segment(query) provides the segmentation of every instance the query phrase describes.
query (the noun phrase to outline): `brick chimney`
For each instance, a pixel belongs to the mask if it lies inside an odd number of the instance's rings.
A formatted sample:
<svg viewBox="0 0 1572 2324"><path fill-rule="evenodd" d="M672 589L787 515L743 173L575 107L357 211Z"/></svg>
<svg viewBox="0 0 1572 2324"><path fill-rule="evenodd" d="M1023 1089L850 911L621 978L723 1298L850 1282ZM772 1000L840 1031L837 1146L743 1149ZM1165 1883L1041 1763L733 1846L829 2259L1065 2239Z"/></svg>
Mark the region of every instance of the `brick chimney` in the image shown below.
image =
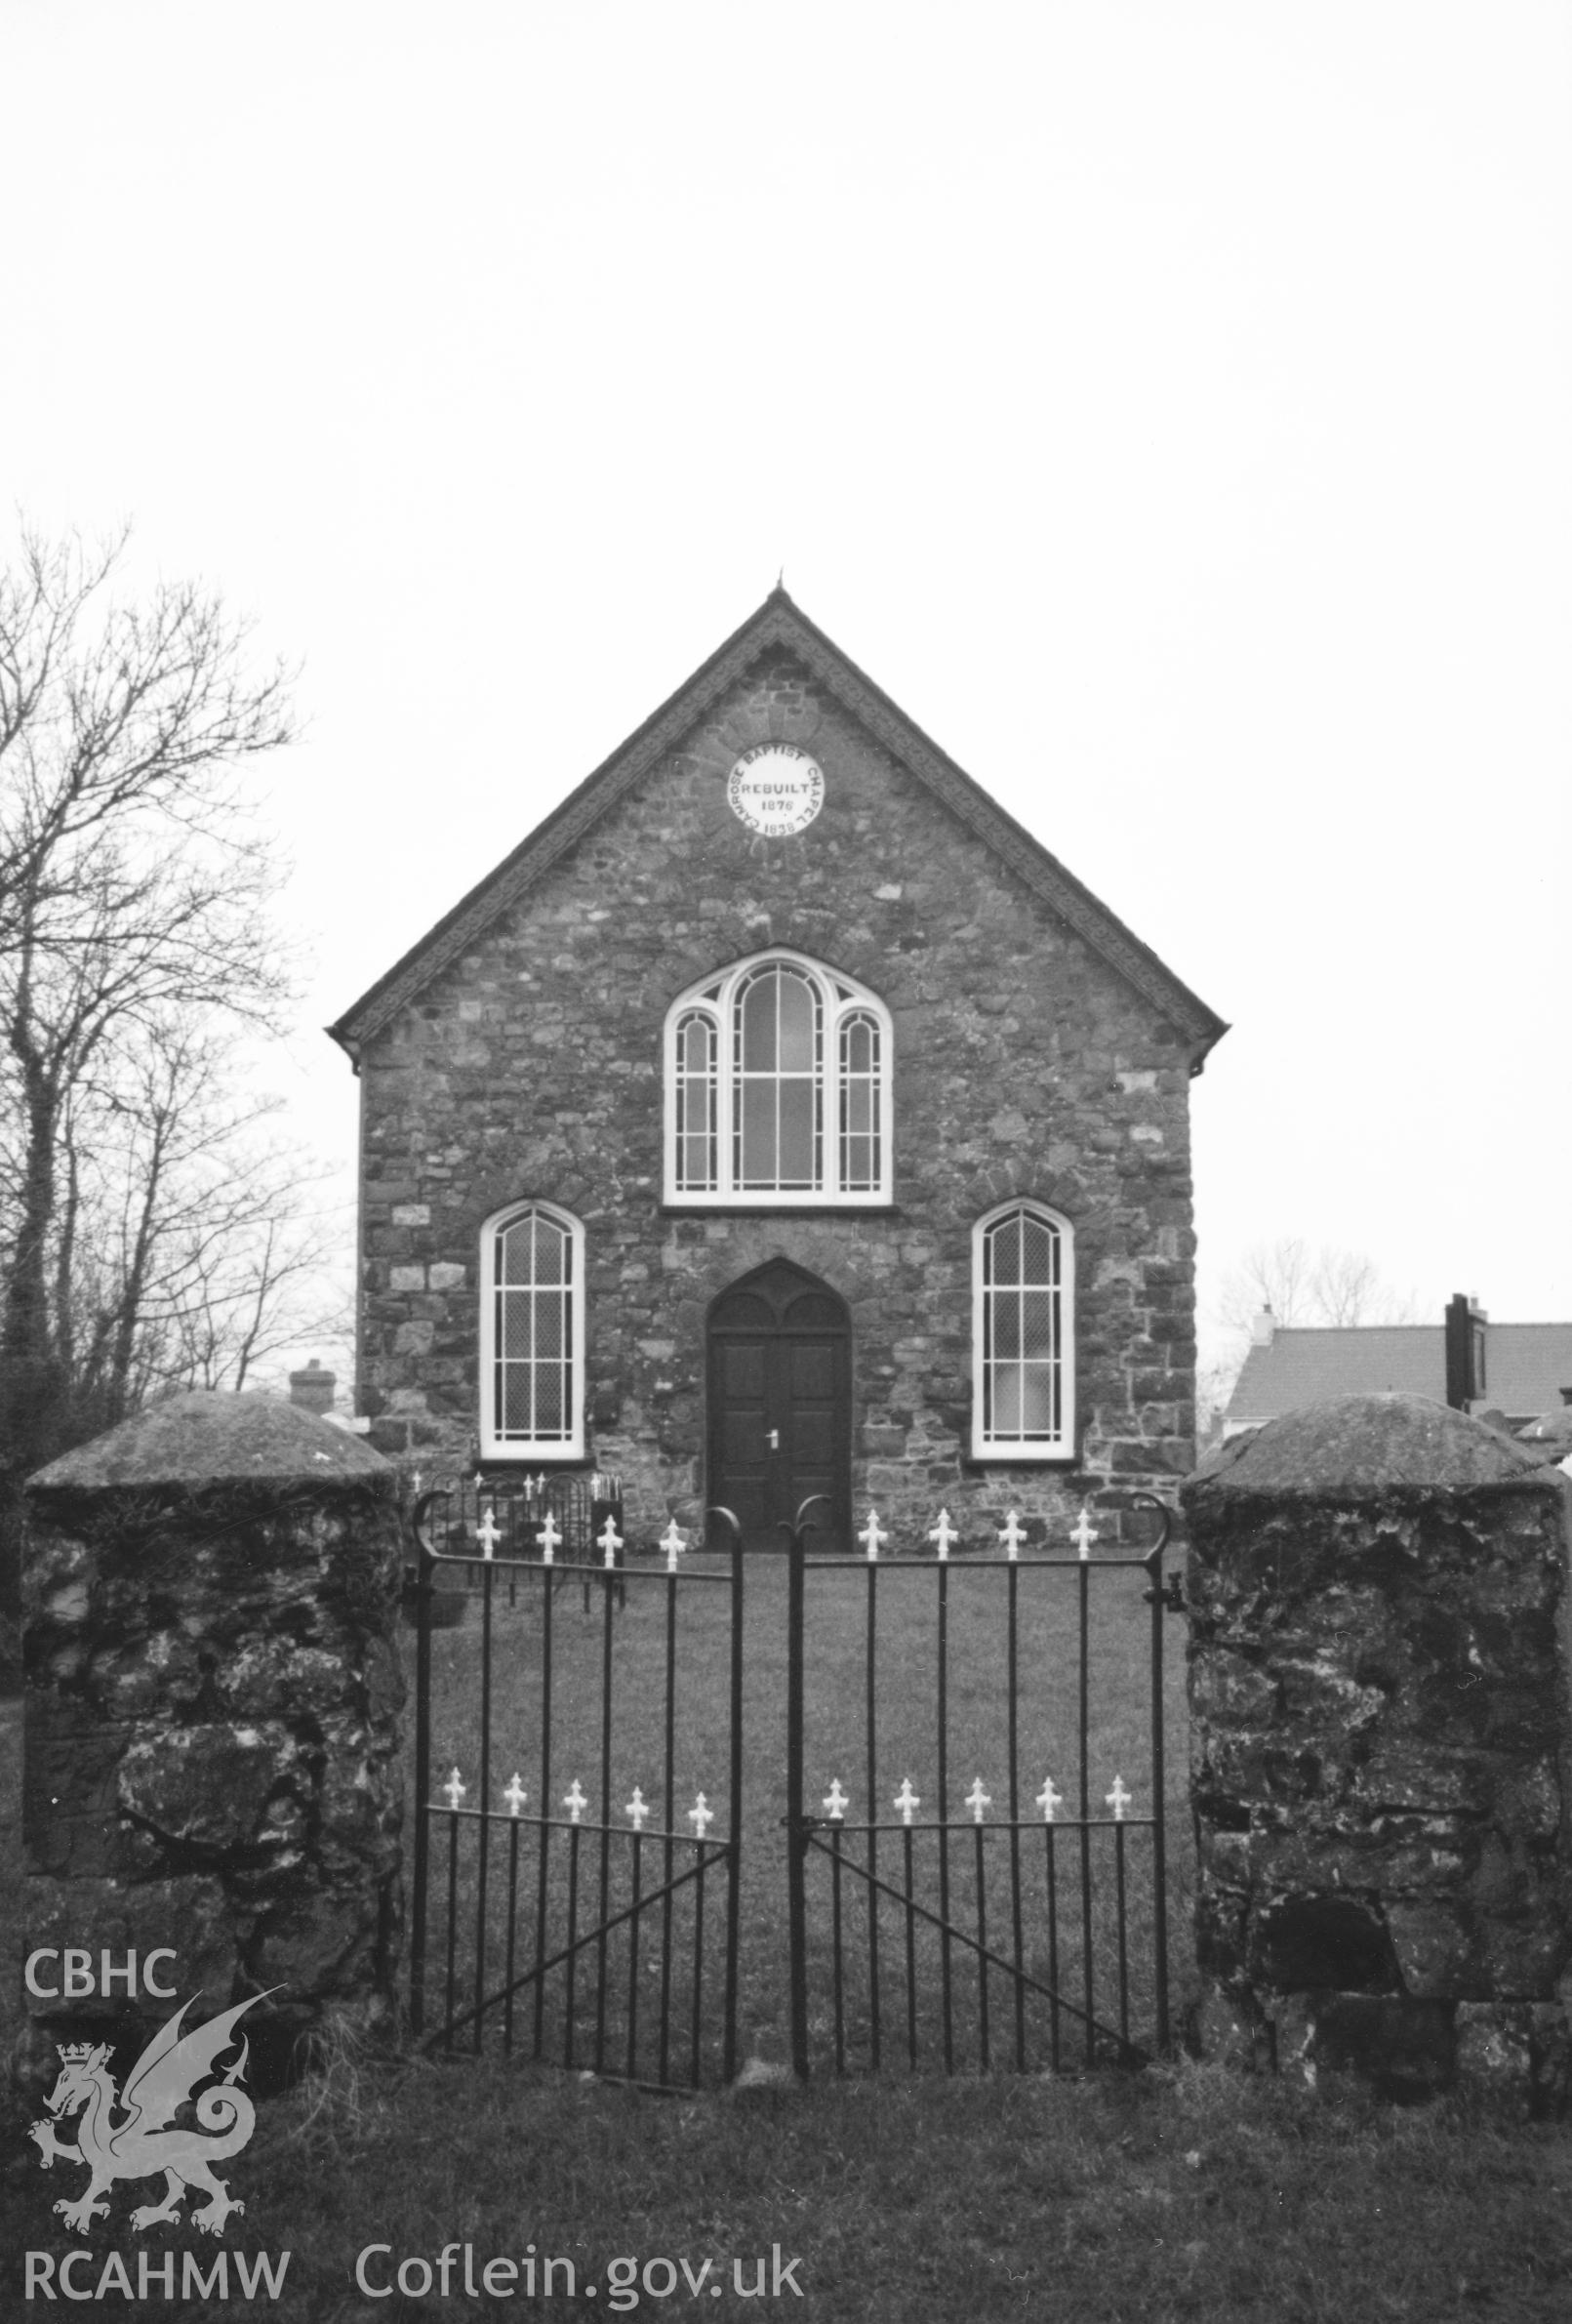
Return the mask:
<svg viewBox="0 0 1572 2324"><path fill-rule="evenodd" d="M1487 1394L1486 1364L1486 1338L1487 1315L1473 1296L1456 1293L1444 1310L1445 1385L1446 1403L1451 1407L1465 1412Z"/></svg>
<svg viewBox="0 0 1572 2324"><path fill-rule="evenodd" d="M1266 1303L1259 1314L1252 1320L1251 1342L1253 1347L1270 1348L1272 1344L1275 1326L1275 1319L1270 1303Z"/></svg>
<svg viewBox="0 0 1572 2324"><path fill-rule="evenodd" d="M304 1369L291 1372L289 1376L290 1400L292 1406L324 1417L335 1404L336 1374L322 1367L318 1359L313 1357Z"/></svg>

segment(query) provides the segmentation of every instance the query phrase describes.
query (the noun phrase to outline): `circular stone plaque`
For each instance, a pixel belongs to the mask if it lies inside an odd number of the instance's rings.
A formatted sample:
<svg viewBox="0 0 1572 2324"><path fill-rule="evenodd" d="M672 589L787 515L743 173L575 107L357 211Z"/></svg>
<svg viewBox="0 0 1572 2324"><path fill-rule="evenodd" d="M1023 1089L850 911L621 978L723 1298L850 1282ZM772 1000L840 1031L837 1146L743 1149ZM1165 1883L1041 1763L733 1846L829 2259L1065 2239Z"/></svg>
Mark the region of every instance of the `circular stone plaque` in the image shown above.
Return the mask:
<svg viewBox="0 0 1572 2324"><path fill-rule="evenodd" d="M788 836L802 831L818 816L824 800L825 787L822 769L807 752L791 744L764 743L747 751L736 761L728 781L728 801L734 813L750 829L769 836Z"/></svg>

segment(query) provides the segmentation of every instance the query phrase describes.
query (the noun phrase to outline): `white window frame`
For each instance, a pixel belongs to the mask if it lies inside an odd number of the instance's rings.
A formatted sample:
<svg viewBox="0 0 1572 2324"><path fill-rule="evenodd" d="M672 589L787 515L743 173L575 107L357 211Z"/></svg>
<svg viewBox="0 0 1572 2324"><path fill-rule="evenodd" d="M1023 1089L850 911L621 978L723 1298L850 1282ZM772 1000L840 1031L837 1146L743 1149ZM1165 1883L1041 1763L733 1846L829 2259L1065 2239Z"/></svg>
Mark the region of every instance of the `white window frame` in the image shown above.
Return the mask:
<svg viewBox="0 0 1572 2324"><path fill-rule="evenodd" d="M974 1223L972 1244L972 1457L980 1461L1062 1463L1075 1456L1075 1361L1074 1237L1070 1222L1049 1206L1029 1198L1016 1197L990 1209ZM1014 1215L1028 1216L1056 1232L1060 1244L1057 1351L1061 1376L1060 1429L1053 1437L1021 1434L1009 1435L988 1428L988 1369L990 1359L989 1287L986 1280L985 1255L989 1233Z"/></svg>
<svg viewBox="0 0 1572 2324"><path fill-rule="evenodd" d="M666 1016L664 1048L664 1201L682 1207L746 1209L888 1206L892 1200L893 1107L892 1030L889 1011L877 996L856 980L790 948L770 948L691 985L675 999ZM739 996L756 971L778 963L798 972L814 989L819 1010L820 1058L817 1070L817 1184L772 1189L736 1183L737 1086L736 1029ZM679 1150L678 1030L695 1016L709 1022L713 1058L715 1183L707 1187L682 1184ZM878 1038L878 1065L871 1080L877 1105L878 1166L875 1183L848 1188L841 1179L846 1123L843 1118L847 1080L867 1081L867 1076L843 1077L840 1063L842 1031L859 1016L871 1020Z"/></svg>
<svg viewBox="0 0 1572 2324"><path fill-rule="evenodd" d="M509 1204L487 1220L480 1233L479 1433L481 1458L488 1461L566 1462L585 1458L585 1350L584 1230L581 1221L555 1203L527 1200ZM566 1334L569 1432L546 1439L510 1434L501 1427L497 1373L499 1286L497 1273L502 1235L534 1212L567 1233L569 1253L569 1328Z"/></svg>

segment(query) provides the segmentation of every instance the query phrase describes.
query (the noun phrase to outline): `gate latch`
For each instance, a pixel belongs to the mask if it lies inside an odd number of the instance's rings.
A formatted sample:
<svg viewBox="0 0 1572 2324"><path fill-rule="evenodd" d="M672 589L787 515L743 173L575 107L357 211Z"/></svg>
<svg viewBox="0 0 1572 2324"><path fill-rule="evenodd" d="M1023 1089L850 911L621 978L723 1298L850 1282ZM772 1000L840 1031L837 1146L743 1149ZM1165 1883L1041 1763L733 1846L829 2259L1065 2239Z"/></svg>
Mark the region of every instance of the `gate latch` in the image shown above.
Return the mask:
<svg viewBox="0 0 1572 2324"><path fill-rule="evenodd" d="M1160 1603L1166 1611L1181 1613L1186 1611L1182 1575L1177 1571L1172 1571L1165 1575L1159 1589L1149 1588L1144 1594L1145 1602L1149 1604Z"/></svg>

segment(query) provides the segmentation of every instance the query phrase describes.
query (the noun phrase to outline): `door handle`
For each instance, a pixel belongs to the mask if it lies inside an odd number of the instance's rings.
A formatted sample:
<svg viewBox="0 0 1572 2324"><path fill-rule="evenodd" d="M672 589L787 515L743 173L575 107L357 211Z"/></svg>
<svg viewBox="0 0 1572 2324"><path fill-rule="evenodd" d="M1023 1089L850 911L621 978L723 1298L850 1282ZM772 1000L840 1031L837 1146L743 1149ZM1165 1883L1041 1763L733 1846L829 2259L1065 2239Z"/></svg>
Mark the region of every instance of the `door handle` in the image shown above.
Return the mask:
<svg viewBox="0 0 1572 2324"><path fill-rule="evenodd" d="M768 1440L769 1447L772 1451L778 1451L780 1447L780 1428L770 1428L765 1432Z"/></svg>

